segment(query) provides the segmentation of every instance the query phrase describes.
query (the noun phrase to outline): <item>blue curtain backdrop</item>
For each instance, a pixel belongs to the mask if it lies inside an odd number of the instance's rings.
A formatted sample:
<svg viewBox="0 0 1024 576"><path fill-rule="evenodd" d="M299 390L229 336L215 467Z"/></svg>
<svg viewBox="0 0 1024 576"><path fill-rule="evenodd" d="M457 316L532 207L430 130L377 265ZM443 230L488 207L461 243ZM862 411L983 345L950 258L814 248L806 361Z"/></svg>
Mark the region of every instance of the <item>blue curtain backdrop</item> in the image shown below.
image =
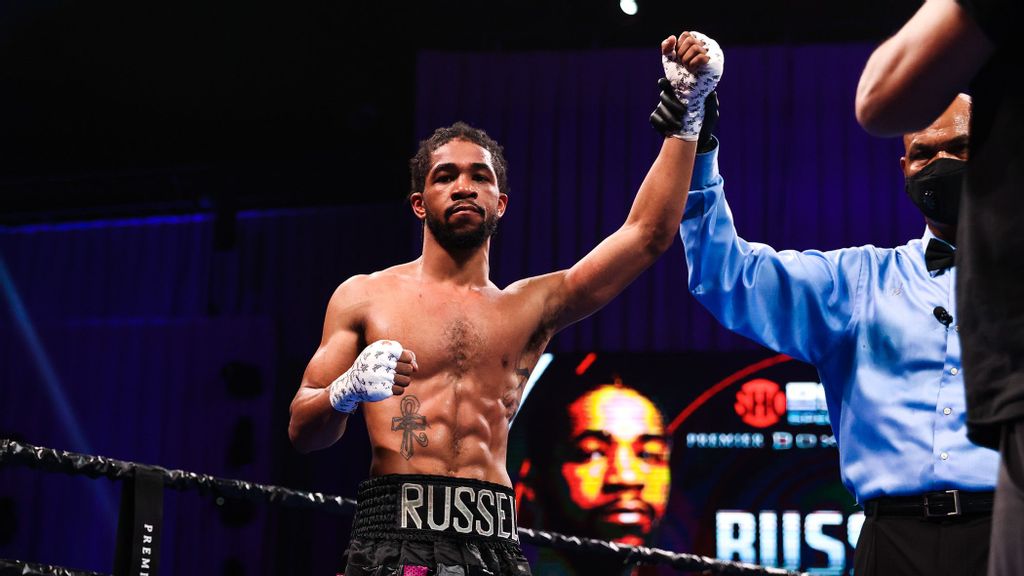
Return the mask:
<svg viewBox="0 0 1024 576"><path fill-rule="evenodd" d="M225 476L349 495L370 467L365 431L354 425L339 445L312 456L297 456L286 441L287 405L319 340L325 304L340 280L417 257L421 234L406 205L396 202L239 214L233 246L215 249L215 220L210 214L3 228L0 239L0 432L29 442ZM481 127L504 144L510 165L510 205L493 246L492 277L499 284L569 266L620 225L661 142L646 120L657 99L660 60L655 45L649 50L470 54L430 52L418 57L415 137L424 138L436 127L461 119ZM721 167L741 235L780 248L834 248L857 244L895 245L922 234L924 224L902 192L899 140L874 140L858 129L853 114L854 84L871 48L864 45L726 47L727 65L721 88ZM168 494L164 573L218 574L240 566L245 574L328 574L338 567L349 521L316 513L264 509L238 528L229 525L215 504L197 494ZM110 571L118 487L104 480L47 476L25 469L0 469L0 497L14 504L13 536L0 540L0 557ZM679 243L608 308L554 338L552 351L661 351L750 349L752 344L723 330L687 295L683 251ZM220 371L232 361L254 365L264 385L260 395L242 400L228 394ZM232 467L227 458L233 429L244 416L254 422L254 459ZM407 159L395 158L396 171Z"/></svg>

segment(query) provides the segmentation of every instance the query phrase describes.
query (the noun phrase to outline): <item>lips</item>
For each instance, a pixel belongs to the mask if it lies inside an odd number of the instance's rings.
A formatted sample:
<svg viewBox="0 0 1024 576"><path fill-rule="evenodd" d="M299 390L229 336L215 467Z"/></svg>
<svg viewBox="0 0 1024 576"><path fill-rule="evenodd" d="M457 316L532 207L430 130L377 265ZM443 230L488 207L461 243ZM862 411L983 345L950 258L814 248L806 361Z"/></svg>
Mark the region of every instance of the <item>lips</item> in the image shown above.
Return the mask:
<svg viewBox="0 0 1024 576"><path fill-rule="evenodd" d="M627 502L618 502L605 506L600 509L600 515L608 519L610 522L618 524L631 524L648 525L653 521L654 515L654 509L649 505L641 501L629 501Z"/></svg>
<svg viewBox="0 0 1024 576"><path fill-rule="evenodd" d="M483 217L485 213L483 209L475 204L468 202L457 204L446 209L445 214L446 219L450 218L454 214L467 211L472 211Z"/></svg>

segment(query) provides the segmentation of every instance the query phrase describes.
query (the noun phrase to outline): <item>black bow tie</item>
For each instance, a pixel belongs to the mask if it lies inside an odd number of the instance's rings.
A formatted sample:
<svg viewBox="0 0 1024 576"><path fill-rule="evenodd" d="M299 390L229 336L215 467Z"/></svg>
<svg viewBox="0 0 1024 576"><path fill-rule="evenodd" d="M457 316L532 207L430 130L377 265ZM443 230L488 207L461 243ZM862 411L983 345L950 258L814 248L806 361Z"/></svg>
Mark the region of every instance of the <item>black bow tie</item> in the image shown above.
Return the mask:
<svg viewBox="0 0 1024 576"><path fill-rule="evenodd" d="M935 238L929 240L925 253L926 267L928 271L943 270L954 266L955 256L955 249L948 244Z"/></svg>

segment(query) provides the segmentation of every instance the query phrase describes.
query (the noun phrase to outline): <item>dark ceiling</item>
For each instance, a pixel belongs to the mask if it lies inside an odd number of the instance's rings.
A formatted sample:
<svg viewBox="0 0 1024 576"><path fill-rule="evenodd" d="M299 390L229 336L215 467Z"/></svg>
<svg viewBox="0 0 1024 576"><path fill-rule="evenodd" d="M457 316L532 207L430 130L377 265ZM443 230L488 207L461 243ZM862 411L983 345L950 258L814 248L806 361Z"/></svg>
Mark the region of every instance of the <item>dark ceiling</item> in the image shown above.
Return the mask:
<svg viewBox="0 0 1024 576"><path fill-rule="evenodd" d="M275 206L401 198L406 193L405 161L419 135L413 134L414 66L419 50L573 50L618 47L653 47L663 37L684 27L705 31L725 45L862 41L877 42L895 31L921 3L904 0L841 2L802 0L754 3L736 0L701 3L638 0L637 16L623 14L617 0L370 3L311 1L273 4L213 1L160 3L36 0L10 0L0 10L0 224L223 207Z"/></svg>

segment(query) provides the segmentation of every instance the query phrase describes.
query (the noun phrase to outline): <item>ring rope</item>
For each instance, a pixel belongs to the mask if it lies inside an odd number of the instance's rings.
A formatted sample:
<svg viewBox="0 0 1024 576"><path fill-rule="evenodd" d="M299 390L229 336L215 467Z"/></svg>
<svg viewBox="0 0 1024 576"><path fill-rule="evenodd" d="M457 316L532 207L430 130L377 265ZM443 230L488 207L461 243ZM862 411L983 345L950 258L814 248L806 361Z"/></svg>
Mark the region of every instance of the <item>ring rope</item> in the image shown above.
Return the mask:
<svg viewBox="0 0 1024 576"><path fill-rule="evenodd" d="M252 501L309 509L318 509L337 514L352 515L356 509L357 501L343 497L217 477L120 460L41 447L2 438L0 442L0 464L16 464L46 471L122 480L132 479L137 468L155 472L163 476L165 487L183 491L195 489L201 492L235 500ZM666 565L682 571L711 571L718 574L739 575L808 576L804 573L732 561L724 561L708 557L642 546L636 546L519 527L520 541L536 545L561 549L579 550L618 557L625 564ZM43 574L63 574L83 576L93 573L66 571L62 572L39 572Z"/></svg>
<svg viewBox="0 0 1024 576"><path fill-rule="evenodd" d="M0 576L12 576L16 575L21 576L109 576L105 574L93 572L76 570L55 566L37 564L5 559L0 558Z"/></svg>
<svg viewBox="0 0 1024 576"><path fill-rule="evenodd" d="M356 500L314 492L308 492L238 480L220 478L208 475L141 464L98 456L88 455L25 444L9 439L0 440L0 463L11 463L52 472L61 472L73 475L85 475L91 478L104 477L114 480L125 480L133 478L136 470L140 468L159 473L164 479L165 487L181 491L194 490L236 500L263 502L307 509L314 508L341 514L355 514Z"/></svg>

